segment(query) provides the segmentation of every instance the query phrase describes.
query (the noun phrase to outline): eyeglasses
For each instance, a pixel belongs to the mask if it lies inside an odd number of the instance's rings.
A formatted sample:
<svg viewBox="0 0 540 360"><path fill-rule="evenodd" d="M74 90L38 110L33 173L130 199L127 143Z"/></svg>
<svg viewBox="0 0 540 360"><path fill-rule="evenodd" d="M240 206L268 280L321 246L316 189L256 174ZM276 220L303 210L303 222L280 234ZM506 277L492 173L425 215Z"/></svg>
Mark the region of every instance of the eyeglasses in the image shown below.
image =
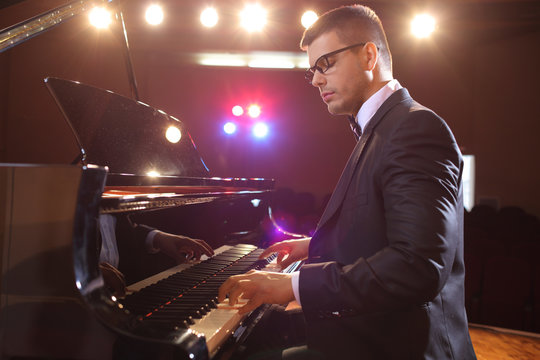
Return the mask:
<svg viewBox="0 0 540 360"><path fill-rule="evenodd" d="M313 66L306 70L305 77L309 84L311 84L316 71L323 74L335 64L329 61L329 57L358 46L363 46L367 43L361 42L331 52L323 55L318 58Z"/></svg>

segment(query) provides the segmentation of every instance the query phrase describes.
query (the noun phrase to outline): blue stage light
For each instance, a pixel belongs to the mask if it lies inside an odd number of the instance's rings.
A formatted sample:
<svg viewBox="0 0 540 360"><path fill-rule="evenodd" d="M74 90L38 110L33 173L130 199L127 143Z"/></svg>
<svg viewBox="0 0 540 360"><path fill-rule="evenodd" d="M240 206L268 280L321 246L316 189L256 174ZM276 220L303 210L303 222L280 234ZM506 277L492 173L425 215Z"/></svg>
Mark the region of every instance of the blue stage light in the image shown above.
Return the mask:
<svg viewBox="0 0 540 360"><path fill-rule="evenodd" d="M267 126L265 123L259 122L253 126L252 131L253 135L258 138L263 138L267 136L269 132L268 124Z"/></svg>
<svg viewBox="0 0 540 360"><path fill-rule="evenodd" d="M227 122L223 127L224 132L229 135L231 135L235 133L237 129L237 125L235 123L231 122Z"/></svg>

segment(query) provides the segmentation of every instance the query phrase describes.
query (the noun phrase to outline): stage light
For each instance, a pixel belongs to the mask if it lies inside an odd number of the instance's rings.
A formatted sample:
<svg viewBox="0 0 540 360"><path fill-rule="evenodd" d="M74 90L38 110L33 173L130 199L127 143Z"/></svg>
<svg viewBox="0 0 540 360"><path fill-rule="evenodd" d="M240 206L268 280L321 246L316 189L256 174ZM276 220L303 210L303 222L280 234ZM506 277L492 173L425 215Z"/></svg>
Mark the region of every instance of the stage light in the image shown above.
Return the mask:
<svg viewBox="0 0 540 360"><path fill-rule="evenodd" d="M301 23L303 26L303 27L307 29L309 27L318 19L318 15L313 11L311 10L305 11L301 18Z"/></svg>
<svg viewBox="0 0 540 360"><path fill-rule="evenodd" d="M235 116L239 116L243 115L244 111L244 109L239 105L235 105L232 109L232 114Z"/></svg>
<svg viewBox="0 0 540 360"><path fill-rule="evenodd" d="M218 14L215 8L209 7L202 11L200 16L200 20L203 26L208 27L210 28L215 26L218 22L219 18Z"/></svg>
<svg viewBox="0 0 540 360"><path fill-rule="evenodd" d="M180 141L182 134L181 136L181 132L177 127L173 126L170 126L166 131L166 135L165 135L167 140L172 143L177 143Z"/></svg>
<svg viewBox="0 0 540 360"><path fill-rule="evenodd" d="M258 138L263 138L267 136L269 132L269 128L268 127L265 123L260 122L258 123L257 123L253 126L252 131L253 135Z"/></svg>
<svg viewBox="0 0 540 360"><path fill-rule="evenodd" d="M148 171L146 175L152 177L159 177L160 175L160 173L154 170L150 170L152 171Z"/></svg>
<svg viewBox="0 0 540 360"><path fill-rule="evenodd" d="M89 15L89 19L91 24L97 28L102 29L106 28L110 25L112 21L111 14L108 10L102 7L95 7L90 11Z"/></svg>
<svg viewBox="0 0 540 360"><path fill-rule="evenodd" d="M259 105L253 104L248 107L248 115L252 118L256 118L260 116L261 112L261 108Z"/></svg>
<svg viewBox="0 0 540 360"><path fill-rule="evenodd" d="M425 38L431 35L435 29L435 25L436 21L433 17L427 14L420 14L413 19L411 23L411 31L414 36L418 38Z"/></svg>
<svg viewBox="0 0 540 360"><path fill-rule="evenodd" d="M227 122L223 127L224 132L229 135L231 135L235 133L237 129L237 127L235 123L231 122Z"/></svg>
<svg viewBox="0 0 540 360"><path fill-rule="evenodd" d="M157 5L158 4L153 4L148 7L145 14L145 18L147 22L151 25L157 25L161 24L164 18L164 14L162 9L161 6Z"/></svg>
<svg viewBox="0 0 540 360"><path fill-rule="evenodd" d="M265 9L261 5L257 4L248 4L243 9L240 14L240 20L241 26L249 32L254 32L261 31L264 27L266 23L267 19L266 20L267 13Z"/></svg>

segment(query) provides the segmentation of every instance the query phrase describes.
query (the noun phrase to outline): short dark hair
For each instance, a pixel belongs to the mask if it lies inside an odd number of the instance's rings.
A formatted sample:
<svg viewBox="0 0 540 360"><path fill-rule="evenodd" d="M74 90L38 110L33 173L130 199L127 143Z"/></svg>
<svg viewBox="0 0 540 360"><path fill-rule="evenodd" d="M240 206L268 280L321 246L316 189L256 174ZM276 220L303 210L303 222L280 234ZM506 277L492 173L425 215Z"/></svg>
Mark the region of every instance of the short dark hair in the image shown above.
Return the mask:
<svg viewBox="0 0 540 360"><path fill-rule="evenodd" d="M384 65L388 66L389 71L392 69L392 60L385 32L381 21L375 12L369 7L362 5L349 5L336 8L325 13L311 26L305 30L302 38L300 44L301 49L304 50L316 39L323 34L331 31L335 31L338 37L346 43L373 42L378 48Z"/></svg>

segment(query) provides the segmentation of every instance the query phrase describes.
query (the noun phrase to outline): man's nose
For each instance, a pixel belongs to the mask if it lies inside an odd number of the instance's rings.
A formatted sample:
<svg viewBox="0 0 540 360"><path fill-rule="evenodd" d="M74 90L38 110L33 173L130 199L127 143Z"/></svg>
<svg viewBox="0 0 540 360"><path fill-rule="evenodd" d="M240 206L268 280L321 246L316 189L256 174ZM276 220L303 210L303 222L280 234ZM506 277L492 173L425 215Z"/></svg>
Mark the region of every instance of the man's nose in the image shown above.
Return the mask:
<svg viewBox="0 0 540 360"><path fill-rule="evenodd" d="M316 87L319 87L325 83L326 79L325 80L325 75L319 72L320 71L315 71L312 80L312 85Z"/></svg>

